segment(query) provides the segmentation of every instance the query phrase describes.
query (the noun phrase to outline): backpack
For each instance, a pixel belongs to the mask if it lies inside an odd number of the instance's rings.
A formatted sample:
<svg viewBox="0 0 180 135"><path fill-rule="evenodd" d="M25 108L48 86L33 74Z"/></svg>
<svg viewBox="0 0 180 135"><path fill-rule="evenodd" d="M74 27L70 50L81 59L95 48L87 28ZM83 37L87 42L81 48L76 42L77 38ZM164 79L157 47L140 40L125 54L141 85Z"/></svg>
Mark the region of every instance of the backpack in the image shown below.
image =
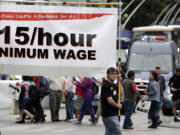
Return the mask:
<svg viewBox="0 0 180 135"><path fill-rule="evenodd" d="M98 85L94 82L93 83L92 93L94 97L97 93L98 95L99 89Z"/></svg>
<svg viewBox="0 0 180 135"><path fill-rule="evenodd" d="M32 100L41 99L42 99L49 94L49 89L48 89L45 87L36 88L35 86L30 86L30 95L32 99Z"/></svg>
<svg viewBox="0 0 180 135"><path fill-rule="evenodd" d="M49 88L49 82L45 77L41 76L39 78L40 83L40 87L44 87Z"/></svg>

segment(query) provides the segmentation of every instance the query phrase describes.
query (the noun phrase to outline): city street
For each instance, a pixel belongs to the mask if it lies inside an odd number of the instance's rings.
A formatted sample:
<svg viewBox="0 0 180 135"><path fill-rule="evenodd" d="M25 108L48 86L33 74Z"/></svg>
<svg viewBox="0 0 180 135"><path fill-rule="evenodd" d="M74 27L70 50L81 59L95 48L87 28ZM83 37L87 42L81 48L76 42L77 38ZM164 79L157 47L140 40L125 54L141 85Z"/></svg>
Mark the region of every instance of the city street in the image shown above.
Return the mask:
<svg viewBox="0 0 180 135"><path fill-rule="evenodd" d="M0 125L1 135L32 135L36 134L41 135L56 135L54 134L63 135L103 135L104 133L104 129L101 118L97 126L91 126L89 121L87 120L90 118L87 114L83 120L83 124L81 125L76 125L72 123L66 122L58 122L52 123L50 120L49 110L47 108L45 111L47 115L47 122L42 124L37 124L26 122L26 124L15 124L16 119L19 115L9 115L9 110L5 109L7 110L0 110ZM147 119L147 114L140 112L137 111L133 116L134 128L136 129L132 130L122 130L123 135L153 135L178 135L180 132L180 123L176 124L176 128L159 127L158 129L148 129L147 126L148 126ZM165 117L167 118L162 117L163 122L167 122L164 125L171 123L173 118L171 117ZM65 119L65 109L66 108L62 107L60 113L60 117L61 119ZM124 115L121 118L121 126L122 128L122 123L124 119Z"/></svg>
<svg viewBox="0 0 180 135"><path fill-rule="evenodd" d="M180 0L0 0L0 106L0 135L105 135L105 127L107 135L128 135L180 135ZM122 114L119 122L116 116L124 111L126 118ZM79 109L80 111L79 120L72 119L74 114L78 117ZM101 116L96 124L100 112L103 117L103 123ZM101 111L94 116L94 110ZM88 109L90 113L82 117ZM153 121L148 123L148 119ZM28 118L23 117L25 114Z"/></svg>

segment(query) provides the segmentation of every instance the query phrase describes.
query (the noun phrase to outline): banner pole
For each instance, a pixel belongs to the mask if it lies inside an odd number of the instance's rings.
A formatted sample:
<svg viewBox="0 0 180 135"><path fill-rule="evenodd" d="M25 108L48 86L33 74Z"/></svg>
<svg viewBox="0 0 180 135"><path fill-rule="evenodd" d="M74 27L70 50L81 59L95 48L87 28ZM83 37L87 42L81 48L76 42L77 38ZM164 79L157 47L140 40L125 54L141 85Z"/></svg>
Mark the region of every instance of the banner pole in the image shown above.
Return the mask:
<svg viewBox="0 0 180 135"><path fill-rule="evenodd" d="M120 105L121 101L121 79L120 81L121 73L121 60L119 57L118 62L118 80L119 78L118 83L118 102ZM120 122L121 111L120 108L118 111L118 116Z"/></svg>
<svg viewBox="0 0 180 135"><path fill-rule="evenodd" d="M119 3L95 3L81 2L55 2L41 1L31 1L17 0L3 0L1 1L0 2L0 3L9 2L16 2L31 3L46 4L55 4L70 5L107 5L112 6L110 5L115 6L117 5L117 7Z"/></svg>
<svg viewBox="0 0 180 135"><path fill-rule="evenodd" d="M102 5L111 6L115 6L119 4L117 3L94 3L80 2L64 2L64 4L77 5Z"/></svg>

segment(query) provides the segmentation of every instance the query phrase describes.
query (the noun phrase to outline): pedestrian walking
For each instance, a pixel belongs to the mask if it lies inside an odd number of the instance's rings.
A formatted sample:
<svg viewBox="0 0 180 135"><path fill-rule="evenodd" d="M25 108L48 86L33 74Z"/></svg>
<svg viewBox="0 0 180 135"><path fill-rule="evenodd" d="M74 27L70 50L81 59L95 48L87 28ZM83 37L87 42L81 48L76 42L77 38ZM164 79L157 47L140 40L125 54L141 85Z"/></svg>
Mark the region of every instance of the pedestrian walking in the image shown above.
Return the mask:
<svg viewBox="0 0 180 135"><path fill-rule="evenodd" d="M81 107L80 113L80 117L79 117L78 121L74 122L77 124L81 124L83 118L85 113L86 108L87 108L91 116L91 120L92 124L95 124L95 117L94 110L92 104L92 102L94 98L92 92L93 84L93 80L90 78L84 78L84 81L82 83L77 81L75 84L79 87L82 88L82 94L84 99L83 103Z"/></svg>
<svg viewBox="0 0 180 135"><path fill-rule="evenodd" d="M19 120L15 122L18 123L25 123L25 121L23 119L23 114L24 114L28 115L31 120L32 123L34 121L34 117L27 109L26 111L26 107L29 101L29 91L30 87L29 78L28 76L22 76L22 81L23 79L22 83L18 84L20 83L17 83L17 87L20 87L21 91L19 99Z"/></svg>
<svg viewBox="0 0 180 135"><path fill-rule="evenodd" d="M133 114L136 104L137 96L142 100L143 103L144 101L144 100L141 96L136 87L136 84L134 82L135 76L135 72L133 71L129 71L128 74L128 79L124 81L124 85L123 83L124 89L124 109L125 117L123 127L125 129L133 129L133 123L131 119L131 117Z"/></svg>
<svg viewBox="0 0 180 135"><path fill-rule="evenodd" d="M160 101L156 109L155 114L156 115L160 118L160 112L161 110L164 97L164 93L166 88L165 81L165 77L161 75L161 67L158 67L158 65L155 69L155 71L158 75L158 81L160 85ZM149 116L148 115L149 123L152 121L152 118Z"/></svg>
<svg viewBox="0 0 180 135"><path fill-rule="evenodd" d="M62 91L65 86L64 85L65 79L61 77L52 77L50 78L49 79L49 104L51 115L51 121L53 122L62 121L59 118L59 113L62 97Z"/></svg>
<svg viewBox="0 0 180 135"><path fill-rule="evenodd" d="M101 99L102 113L102 117L103 123L105 127L105 135L121 135L120 124L120 122L118 118L118 109L120 109L122 108L122 104L118 104L118 88L116 84L114 82L117 78L117 74L118 74L116 69L112 67L107 70L107 80L105 80L102 86L101 91Z"/></svg>
<svg viewBox="0 0 180 135"><path fill-rule="evenodd" d="M67 122L72 120L73 119L74 109L73 99L75 91L75 87L76 87L73 83L72 81L74 81L74 78L69 77L69 79L68 77L66 83L65 87L65 91L66 89L65 94L66 102L65 100L66 110L66 117L65 121L67 121Z"/></svg>
<svg viewBox="0 0 180 135"><path fill-rule="evenodd" d="M180 122L180 121L176 116L177 104L177 100L180 99L180 68L177 68L176 71L176 73L170 78L169 83L170 88L173 95L172 99L173 101L173 108L174 122Z"/></svg>
<svg viewBox="0 0 180 135"><path fill-rule="evenodd" d="M160 101L160 86L158 80L158 75L155 71L151 71L150 76L150 82L148 86L147 90L145 90L145 94L149 95L148 96L149 101L151 101L151 104L148 115L152 118L152 125L148 126L148 128L157 128L161 123L161 121L159 121L159 116L156 115L155 112L157 108Z"/></svg>
<svg viewBox="0 0 180 135"><path fill-rule="evenodd" d="M79 119L80 111L82 104L84 100L82 96L82 89L80 87L76 86L75 95L74 107L75 109L75 121L77 121Z"/></svg>

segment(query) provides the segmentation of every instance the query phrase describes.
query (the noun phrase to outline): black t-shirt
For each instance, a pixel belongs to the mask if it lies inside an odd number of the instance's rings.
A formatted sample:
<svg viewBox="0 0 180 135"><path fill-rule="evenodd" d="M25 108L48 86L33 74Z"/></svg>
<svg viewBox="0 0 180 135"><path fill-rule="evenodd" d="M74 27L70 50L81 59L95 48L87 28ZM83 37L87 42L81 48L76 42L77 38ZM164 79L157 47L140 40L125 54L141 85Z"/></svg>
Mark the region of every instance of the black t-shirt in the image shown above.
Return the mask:
<svg viewBox="0 0 180 135"><path fill-rule="evenodd" d="M172 75L174 76L170 78L169 83L170 87L172 87L176 89L180 90L180 76L174 75Z"/></svg>
<svg viewBox="0 0 180 135"><path fill-rule="evenodd" d="M102 116L104 117L117 116L118 114L118 108L116 108L112 106L107 102L107 98L110 97L112 97L115 102L118 103L118 89L116 85L115 84L111 84L107 81L106 80L102 86L101 91L101 98L102 112Z"/></svg>

